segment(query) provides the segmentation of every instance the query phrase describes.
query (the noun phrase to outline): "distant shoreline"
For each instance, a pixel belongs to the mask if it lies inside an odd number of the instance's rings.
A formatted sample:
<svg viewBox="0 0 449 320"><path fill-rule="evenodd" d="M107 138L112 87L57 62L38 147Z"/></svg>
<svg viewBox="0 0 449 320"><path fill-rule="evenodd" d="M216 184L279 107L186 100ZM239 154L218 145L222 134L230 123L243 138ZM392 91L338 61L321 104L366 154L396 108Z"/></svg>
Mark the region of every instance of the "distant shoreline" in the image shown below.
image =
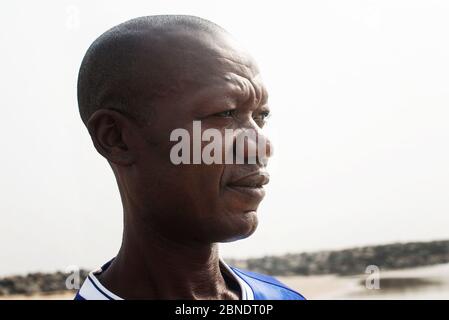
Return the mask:
<svg viewBox="0 0 449 320"><path fill-rule="evenodd" d="M366 274L348 276L326 275L292 276L284 276L278 277L279 280L305 296L308 300L321 299L342 299L346 300L355 299L449 299L449 263L437 265L381 272L381 277L379 290L370 290L365 287ZM0 296L0 300L4 299L11 300L73 300L76 292L67 290L63 291L46 293L18 294L4 296Z"/></svg>
<svg viewBox="0 0 449 320"><path fill-rule="evenodd" d="M232 265L257 272L278 276L309 275L324 275L328 274L345 275L353 275L365 273L367 266L374 265L383 270L394 270L449 263L449 240L441 241L395 243L383 245L358 247L340 250L293 254L288 254L277 256L266 256L261 258L239 259L227 259L226 261Z"/></svg>
<svg viewBox="0 0 449 320"><path fill-rule="evenodd" d="M280 277L293 277L334 275L344 277L364 274L367 266L375 264L382 272L390 270L398 270L449 263L449 240L444 241L396 243L376 246L369 246L340 250L293 254L246 259L225 259L231 265L256 272L274 275ZM75 291L66 289L65 283L69 274L61 272L53 273L32 273L22 276L18 275L0 278L0 299L11 297L32 297L37 295L43 297L65 297L74 295ZM80 270L80 276L82 280L87 276L89 270ZM321 281L328 278L320 277ZM416 280L422 284L422 280Z"/></svg>

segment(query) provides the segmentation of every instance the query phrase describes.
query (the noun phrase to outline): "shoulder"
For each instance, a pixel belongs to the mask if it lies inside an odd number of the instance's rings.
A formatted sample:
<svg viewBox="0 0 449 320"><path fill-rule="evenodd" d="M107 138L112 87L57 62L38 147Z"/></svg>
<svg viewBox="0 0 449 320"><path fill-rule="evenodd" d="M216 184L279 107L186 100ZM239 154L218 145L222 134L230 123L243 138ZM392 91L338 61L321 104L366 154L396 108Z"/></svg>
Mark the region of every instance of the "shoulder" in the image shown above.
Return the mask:
<svg viewBox="0 0 449 320"><path fill-rule="evenodd" d="M258 273L240 269L234 267L230 267L238 276L250 286L254 293L254 300L306 300L304 296L290 288L273 277L268 275Z"/></svg>
<svg viewBox="0 0 449 320"><path fill-rule="evenodd" d="M86 300L85 298L81 296L79 291L78 291L75 296L73 300Z"/></svg>

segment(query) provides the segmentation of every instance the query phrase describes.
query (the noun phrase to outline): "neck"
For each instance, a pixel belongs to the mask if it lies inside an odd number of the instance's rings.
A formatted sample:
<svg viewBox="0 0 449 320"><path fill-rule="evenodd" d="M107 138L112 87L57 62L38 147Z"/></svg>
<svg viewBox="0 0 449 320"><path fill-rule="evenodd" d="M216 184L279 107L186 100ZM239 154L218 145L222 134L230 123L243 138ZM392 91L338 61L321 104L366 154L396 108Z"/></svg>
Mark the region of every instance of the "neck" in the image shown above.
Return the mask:
<svg viewBox="0 0 449 320"><path fill-rule="evenodd" d="M238 293L230 289L229 285L225 282L220 266L218 247L216 243L204 244L179 242L170 240L160 235L155 230L141 229L139 223L130 223L125 221L125 230L120 251L108 269L99 276L100 282L108 289L124 299L239 299Z"/></svg>

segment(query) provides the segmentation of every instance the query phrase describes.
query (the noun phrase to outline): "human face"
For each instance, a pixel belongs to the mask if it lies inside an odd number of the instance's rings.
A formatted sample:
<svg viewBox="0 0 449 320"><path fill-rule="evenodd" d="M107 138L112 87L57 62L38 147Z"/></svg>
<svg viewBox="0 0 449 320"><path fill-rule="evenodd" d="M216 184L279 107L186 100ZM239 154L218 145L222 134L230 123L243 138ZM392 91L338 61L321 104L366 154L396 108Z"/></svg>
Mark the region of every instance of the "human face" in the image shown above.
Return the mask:
<svg viewBox="0 0 449 320"><path fill-rule="evenodd" d="M271 154L270 142L262 131L269 109L267 103L267 91L262 82L258 69L252 58L238 47L229 37L222 35L213 37L202 34L190 47L184 48L190 55L189 75L184 78L185 91L174 99L167 99L158 106L151 123L141 131L146 143L141 145L136 170L138 202L151 209L151 217L142 217L167 237L186 241L207 242L225 242L247 237L255 231L258 222L257 209L265 194L263 187L268 181L268 175L266 171L266 160ZM238 136L249 130L254 130L257 134L257 138L264 143L266 151L263 158L258 158L255 164L249 164L246 158L244 164L185 164L175 165L170 160L170 150L174 144L170 139L170 133L176 129L186 129L193 138L193 121L201 121L202 131L212 128L217 129L225 137L225 129L232 129L233 149ZM245 149L245 155L249 154L250 144Z"/></svg>

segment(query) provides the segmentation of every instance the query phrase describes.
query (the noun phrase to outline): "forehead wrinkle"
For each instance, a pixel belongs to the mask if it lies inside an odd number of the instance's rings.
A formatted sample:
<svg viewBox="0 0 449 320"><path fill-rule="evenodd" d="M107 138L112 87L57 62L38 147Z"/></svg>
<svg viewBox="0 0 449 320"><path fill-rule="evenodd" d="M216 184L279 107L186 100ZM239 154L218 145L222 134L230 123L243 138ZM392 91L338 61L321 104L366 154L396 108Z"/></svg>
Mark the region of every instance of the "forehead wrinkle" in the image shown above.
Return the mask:
<svg viewBox="0 0 449 320"><path fill-rule="evenodd" d="M251 103L252 105L259 106L262 102L262 104L266 104L268 95L266 89L261 82L261 78L259 74L252 78L243 76L233 73L227 73L224 78L233 85L234 89L239 92L242 98L241 102L246 104L247 103Z"/></svg>
<svg viewBox="0 0 449 320"><path fill-rule="evenodd" d="M248 87L246 78L234 73L227 73L224 77L224 78L231 90L233 92L239 96L239 102L243 102L248 100L250 98L251 94L249 86Z"/></svg>
<svg viewBox="0 0 449 320"><path fill-rule="evenodd" d="M266 105L268 102L268 91L264 84L263 83L262 78L260 73L259 73L254 77L252 78L252 82L255 88L259 98L258 97L257 104L259 106Z"/></svg>
<svg viewBox="0 0 449 320"><path fill-rule="evenodd" d="M252 58L244 52L240 52L234 49L230 50L226 43L222 46L214 42L213 45L205 50L200 54L196 51L194 61L196 62L194 70L198 71L198 76L194 76L192 80L201 88L199 96L205 97L206 96L214 100L229 101L239 105L258 105L262 100L264 90L261 82L258 68Z"/></svg>
<svg viewBox="0 0 449 320"><path fill-rule="evenodd" d="M237 105L241 103L246 97L242 96L242 91L234 85L224 82L219 78L214 79L209 84L205 84L198 90L187 98L191 103L198 105L200 109L204 107L210 107L214 105L218 104L222 106L227 105Z"/></svg>
<svg viewBox="0 0 449 320"><path fill-rule="evenodd" d="M250 64L243 62L228 57L220 56L215 57L218 59L225 60L226 63L230 65L235 66L237 65L241 70L239 71L244 74L246 70L252 71L252 64Z"/></svg>

